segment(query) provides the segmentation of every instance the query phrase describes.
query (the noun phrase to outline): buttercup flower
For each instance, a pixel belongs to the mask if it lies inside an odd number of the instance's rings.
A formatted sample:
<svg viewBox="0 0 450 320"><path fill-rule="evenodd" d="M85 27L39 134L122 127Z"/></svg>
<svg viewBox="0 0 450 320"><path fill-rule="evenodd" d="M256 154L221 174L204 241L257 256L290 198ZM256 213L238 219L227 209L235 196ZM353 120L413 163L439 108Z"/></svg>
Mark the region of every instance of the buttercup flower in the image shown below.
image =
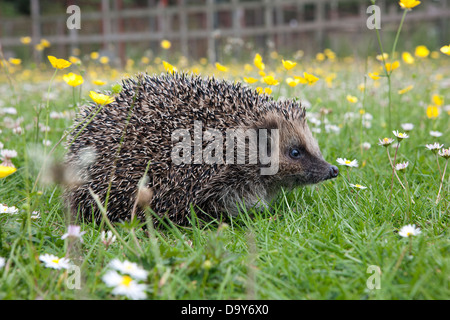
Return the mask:
<svg viewBox="0 0 450 320"><path fill-rule="evenodd" d="M177 68L172 65L169 63L165 61L162 61L164 67L166 71L173 74L175 72L177 72Z"/></svg>
<svg viewBox="0 0 450 320"><path fill-rule="evenodd" d="M69 85L73 87L75 87L81 85L84 81L82 76L71 72L72 73L70 73L63 75L63 80Z"/></svg>
<svg viewBox="0 0 450 320"><path fill-rule="evenodd" d="M265 67L265 64L263 63L261 55L257 53L254 58L254 64L259 70L264 71Z"/></svg>
<svg viewBox="0 0 450 320"><path fill-rule="evenodd" d="M282 60L282 63L285 69L288 70L292 69L293 68L297 65L297 63L289 60Z"/></svg>
<svg viewBox="0 0 450 320"><path fill-rule="evenodd" d="M69 67L72 63L64 59L59 59L53 56L48 56L48 58L53 67L57 69L63 69Z"/></svg>
<svg viewBox="0 0 450 320"><path fill-rule="evenodd" d="M419 235L421 232L420 228L416 228L414 225L411 224L409 225L404 226L399 230L398 234L403 237L409 237Z"/></svg>
<svg viewBox="0 0 450 320"><path fill-rule="evenodd" d="M313 75L306 72L303 73L304 77L294 76L294 78L300 80L300 83L305 84L307 84L311 86L316 82L320 79L319 78Z"/></svg>
<svg viewBox="0 0 450 320"><path fill-rule="evenodd" d="M413 64L415 60L413 56L408 52L403 52L402 54L402 58L405 63L409 64Z"/></svg>
<svg viewBox="0 0 450 320"><path fill-rule="evenodd" d="M229 69L229 68L217 62L216 63L215 65L218 70L223 72L227 72Z"/></svg>
<svg viewBox="0 0 450 320"><path fill-rule="evenodd" d="M401 8L410 10L420 4L422 2L415 0L400 0L399 4L401 7Z"/></svg>
<svg viewBox="0 0 450 320"><path fill-rule="evenodd" d="M415 56L422 58L426 58L430 53L429 49L425 46L423 45L419 45L421 46L417 46L415 50Z"/></svg>
<svg viewBox="0 0 450 320"><path fill-rule="evenodd" d="M171 42L167 40L162 40L160 44L162 48L168 50L166 49L170 49L171 45Z"/></svg>
<svg viewBox="0 0 450 320"><path fill-rule="evenodd" d="M438 117L439 115L439 109L438 107L433 105L429 105L427 108L426 113L428 118L430 119L434 119Z"/></svg>
<svg viewBox="0 0 450 320"><path fill-rule="evenodd" d="M0 178L4 178L12 174L18 170L15 167L0 165Z"/></svg>
<svg viewBox="0 0 450 320"><path fill-rule="evenodd" d="M440 48L440 51L445 54L448 55L450 55L450 44L445 46L444 46Z"/></svg>
<svg viewBox="0 0 450 320"><path fill-rule="evenodd" d="M70 265L70 260L66 258L60 258L54 255L50 254L44 254L39 256L39 260L43 262L45 265L45 267L56 269L68 269Z"/></svg>
<svg viewBox="0 0 450 320"><path fill-rule="evenodd" d="M100 105L106 105L111 103L115 101L115 98L103 94L97 93L94 91L90 91L90 95L89 95L94 102Z"/></svg>
<svg viewBox="0 0 450 320"><path fill-rule="evenodd" d="M351 103L355 103L358 102L358 98L354 96L350 95L347 95L346 97L347 101Z"/></svg>
<svg viewBox="0 0 450 320"><path fill-rule="evenodd" d="M387 72L391 72L396 69L400 67L400 65L399 61L395 61L392 63L387 63L386 62L385 67L387 71Z"/></svg>
<svg viewBox="0 0 450 320"><path fill-rule="evenodd" d="M403 94L408 92L413 89L414 86L412 85L410 85L406 87L405 88L398 91L398 94Z"/></svg>
<svg viewBox="0 0 450 320"><path fill-rule="evenodd" d="M290 77L286 78L285 82L286 80L286 82L289 86L294 87L300 83L300 80L298 79L294 79Z"/></svg>
<svg viewBox="0 0 450 320"><path fill-rule="evenodd" d="M249 84L255 83L259 80L258 79L251 77L245 77L243 78L246 83L251 83Z"/></svg>
<svg viewBox="0 0 450 320"><path fill-rule="evenodd" d="M263 81L268 85L273 85L275 86L279 84L279 81L277 80L272 76L265 76L267 77L263 77Z"/></svg>
<svg viewBox="0 0 450 320"><path fill-rule="evenodd" d="M30 44L32 39L30 38L32 37L26 36L25 37L21 37L20 40L22 44Z"/></svg>
<svg viewBox="0 0 450 320"><path fill-rule="evenodd" d="M378 72L374 72L372 73L368 73L368 75L371 79L376 80L377 80L381 77L380 76Z"/></svg>
<svg viewBox="0 0 450 320"><path fill-rule="evenodd" d="M358 167L358 163L356 159L352 160L348 160L344 158L339 158L336 160L338 163L338 164L347 166L352 167Z"/></svg>

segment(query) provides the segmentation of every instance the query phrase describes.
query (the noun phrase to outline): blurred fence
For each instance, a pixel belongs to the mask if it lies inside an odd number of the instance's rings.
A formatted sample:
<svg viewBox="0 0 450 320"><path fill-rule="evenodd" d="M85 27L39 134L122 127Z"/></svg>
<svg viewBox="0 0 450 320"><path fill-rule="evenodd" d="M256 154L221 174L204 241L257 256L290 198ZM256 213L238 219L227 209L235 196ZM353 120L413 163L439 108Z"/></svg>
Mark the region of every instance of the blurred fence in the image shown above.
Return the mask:
<svg viewBox="0 0 450 320"><path fill-rule="evenodd" d="M334 32L349 33L355 35L368 31L366 27L368 1L332 0L182 0L147 0L147 6L138 8L124 8L122 0L102 0L98 2L98 10L94 12L84 12L81 4L81 30L66 28L66 21L69 15L64 12L59 15L43 15L39 8L39 0L31 0L31 18L0 19L0 41L4 49L20 45L20 36L32 36L32 44L36 44L43 38L49 40L54 50L59 50L58 55L65 55L68 49L78 48L88 45L107 48L116 56L124 59L126 46L146 43L149 48L157 48L160 40L165 39L172 41L183 56L197 58L205 55L211 61L216 61L220 41L231 38L262 43L270 42L275 49L290 48L296 43L305 43L317 50L323 49L325 35L332 38ZM444 33L440 35L443 44L446 39L450 14L449 0L426 0L418 7L408 13L405 25L412 25L426 21L440 25L438 29ZM382 30L390 24L397 26L402 14L397 1L378 0L376 4L381 7Z"/></svg>

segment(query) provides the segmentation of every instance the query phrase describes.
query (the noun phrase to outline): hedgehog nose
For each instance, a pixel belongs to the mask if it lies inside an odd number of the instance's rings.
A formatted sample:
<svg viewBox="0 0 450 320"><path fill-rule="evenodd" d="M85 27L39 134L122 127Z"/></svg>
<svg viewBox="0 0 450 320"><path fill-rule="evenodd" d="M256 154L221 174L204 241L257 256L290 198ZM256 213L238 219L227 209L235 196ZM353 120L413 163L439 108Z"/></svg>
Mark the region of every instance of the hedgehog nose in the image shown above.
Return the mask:
<svg viewBox="0 0 450 320"><path fill-rule="evenodd" d="M338 176L339 172L339 170L336 166L332 165L330 167L330 178L336 178Z"/></svg>

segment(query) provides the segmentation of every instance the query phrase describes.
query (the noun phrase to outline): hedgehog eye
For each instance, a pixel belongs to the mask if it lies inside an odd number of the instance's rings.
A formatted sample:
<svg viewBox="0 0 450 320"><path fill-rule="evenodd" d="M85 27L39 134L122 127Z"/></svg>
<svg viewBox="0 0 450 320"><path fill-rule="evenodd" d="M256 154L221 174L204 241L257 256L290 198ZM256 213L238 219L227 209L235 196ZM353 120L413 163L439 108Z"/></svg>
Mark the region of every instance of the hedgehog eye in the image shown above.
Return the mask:
<svg viewBox="0 0 450 320"><path fill-rule="evenodd" d="M296 160L300 158L301 158L302 154L301 150L300 149L300 148L293 147L295 148L291 148L289 152L289 156L293 159Z"/></svg>

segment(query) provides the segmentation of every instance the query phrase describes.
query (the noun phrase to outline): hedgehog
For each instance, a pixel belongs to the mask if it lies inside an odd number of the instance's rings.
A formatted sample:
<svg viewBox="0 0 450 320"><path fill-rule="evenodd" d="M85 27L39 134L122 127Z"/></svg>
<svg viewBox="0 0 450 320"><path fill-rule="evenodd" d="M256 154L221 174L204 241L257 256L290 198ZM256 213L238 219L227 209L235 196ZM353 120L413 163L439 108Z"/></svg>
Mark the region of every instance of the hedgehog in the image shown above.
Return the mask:
<svg viewBox="0 0 450 320"><path fill-rule="evenodd" d="M111 222L127 221L134 217L145 222L149 208L159 217L167 219L178 225L190 224L193 210L201 221L237 215L244 209L264 210L268 208L282 189L288 190L338 177L338 168L325 161L318 145L307 124L305 108L295 99L276 100L241 83L175 72L158 75L139 74L134 77L122 80L123 89L110 104L103 106L92 104L83 106L74 120L74 127L67 141L66 165L76 169L81 182L66 189L63 195L71 212L84 220L100 222L103 216L93 194L106 206L106 215ZM151 191L152 196L143 201L138 196L142 188ZM89 161L84 160L86 152L95 157Z"/></svg>

